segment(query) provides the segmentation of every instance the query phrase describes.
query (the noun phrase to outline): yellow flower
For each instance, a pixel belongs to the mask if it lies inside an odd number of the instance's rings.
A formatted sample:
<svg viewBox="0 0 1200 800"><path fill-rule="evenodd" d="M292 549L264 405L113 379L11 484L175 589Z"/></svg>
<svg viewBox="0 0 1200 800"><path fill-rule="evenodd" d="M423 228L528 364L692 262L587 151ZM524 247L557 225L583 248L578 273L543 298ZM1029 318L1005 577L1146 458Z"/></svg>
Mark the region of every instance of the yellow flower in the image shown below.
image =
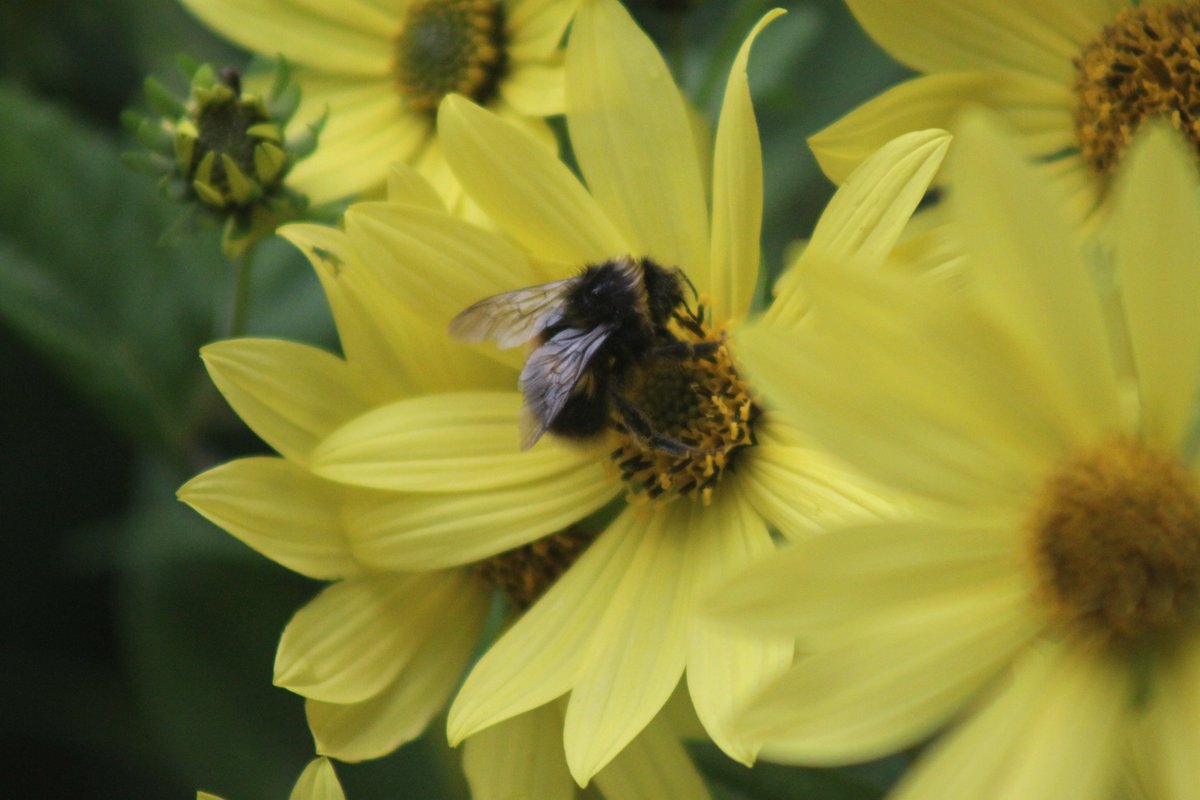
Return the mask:
<svg viewBox="0 0 1200 800"><path fill-rule="evenodd" d="M295 0L183 0L185 5L206 23L243 47L272 58L281 53L295 68L295 77L303 91L297 119L311 122L328 110L329 117L316 152L291 172L288 180L316 203L381 189L391 162L415 164L453 206L460 193L445 165L435 133L434 114L443 94L457 92L470 96L537 135L547 148L555 148L553 134L540 118L562 112L562 79L560 42L579 0L349 0L320 4Z"/></svg>
<svg viewBox="0 0 1200 800"><path fill-rule="evenodd" d="M1110 798L1130 761L1144 761L1154 798L1192 797L1200 779L1195 754L1200 746L1200 471L1193 428L1200 377L1200 318L1194 307L1200 227L1195 170L1174 136L1160 130L1136 144L1117 179L1111 249L1082 245L1064 210L1065 199L1019 156L1020 144L974 116L966 120L952 160L950 211L967 256L961 285L935 287L845 262L810 266L810 287L821 324L801 334L789 326L764 324L738 340L752 375L788 413L802 415L816 438L884 483L942 507L906 520L851 526L802 543L746 575L717 600L726 616L770 632L798 632L804 656L784 678L750 704L737 726L743 735L768 740L763 752L790 763L829 764L863 760L914 745L953 721L957 725L904 777L897 798Z"/></svg>
<svg viewBox="0 0 1200 800"><path fill-rule="evenodd" d="M210 469L180 488L179 498L251 547L298 573L333 582L297 613L283 632L275 664L275 683L302 695L318 752L348 762L380 757L420 734L447 703L479 642L496 587L526 603L555 578L553 559L536 560L535 554L561 555L575 539L563 533L522 548L517 545L555 533L608 500L604 471L546 447L533 462L508 459L510 398L517 372L451 341L381 290L346 233L317 225L292 225L281 232L305 252L318 273L336 321L345 358L293 342L256 339L226 340L203 348L204 360L216 385L247 424L282 456L245 458ZM467 742L465 766L477 800L506 797L571 798L575 790L562 757L560 710L545 705ZM344 425L388 409L403 409L411 426L395 453L411 458L405 489L389 492L358 488L322 479L311 470L319 444ZM596 779L603 793L618 800L625 797L707 798L701 781L668 722L656 721ZM445 475L457 473L455 447L497 438L494 483L465 498ZM391 196L446 213L433 189L402 169L391 174ZM473 427L446 430L444 419L455 414L478 423ZM504 429L488 427L499 409Z"/></svg>
<svg viewBox="0 0 1200 800"><path fill-rule="evenodd" d="M331 763L325 758L317 758L308 764L299 777L290 795L288 800L344 800L345 796ZM195 800L223 800L219 796L203 791L198 791Z"/></svg>
<svg viewBox="0 0 1200 800"><path fill-rule="evenodd" d="M836 183L883 142L902 132L933 126L953 129L962 108L981 103L1002 114L1019 135L1025 153L1045 162L1046 173L1063 186L1071 208L1082 217L1095 209L1107 190L1111 173L1143 119L1162 118L1186 134L1195 151L1200 151L1200 75L1194 70L1200 33L1200 3L1154 0L1022 0L1000 3L991 0L846 0L864 29L892 56L923 75L892 88L809 140L823 169Z"/></svg>
<svg viewBox="0 0 1200 800"><path fill-rule="evenodd" d="M488 347L470 351L506 369L492 394L437 395L376 408L328 435L310 457L314 473L364 490L437 493L420 515L397 512L372 522L357 537L358 552L376 566L409 569L447 566L487 557L573 523L623 494L633 499L585 552L478 662L450 710L449 735L455 743L567 695L563 740L571 774L583 785L652 720L685 675L691 699L708 733L731 756L750 763L758 745L730 734L728 720L736 703L791 662L792 637L750 635L709 624L693 612L706 589L774 549L769 527L798 538L820 529L826 518L891 508L807 444L797 429L760 410L723 339L747 315L758 276L762 181L759 141L745 73L753 33L734 62L715 139L711 223L698 151L682 98L658 53L617 2L600 0L582 6L567 51L567 116L572 142L588 188L526 134L462 97L444 101L438 123L448 162L468 194L499 226L506 238L419 204L359 203L346 213L346 233L379 283L431 326L443 329L458 312L483 297L574 275L585 265L629 258L682 268L712 315L696 336L714 345L714 366L684 360L684 382L668 393L645 392L638 402L652 416L674 401L694 401L704 413L686 415L678 429L723 450L671 458L613 431L608 441L590 446L546 436L528 452L519 450L519 352ZM895 241L945 149L945 134L920 134L906 141L910 150L887 186L904 200L872 195L841 207L845 215L825 221L826 241L880 247Z"/></svg>

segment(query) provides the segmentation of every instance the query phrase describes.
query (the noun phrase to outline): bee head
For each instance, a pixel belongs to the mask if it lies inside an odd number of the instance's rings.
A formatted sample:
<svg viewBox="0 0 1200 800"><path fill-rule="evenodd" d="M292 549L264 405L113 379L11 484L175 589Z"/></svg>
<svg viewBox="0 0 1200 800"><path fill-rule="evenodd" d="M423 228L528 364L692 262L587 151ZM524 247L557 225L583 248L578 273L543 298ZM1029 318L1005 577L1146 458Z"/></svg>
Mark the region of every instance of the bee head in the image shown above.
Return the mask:
<svg viewBox="0 0 1200 800"><path fill-rule="evenodd" d="M679 307L685 303L684 288L685 283L695 293L695 288L682 270L676 267L665 268L646 258L643 262L644 283L647 296L647 304L650 316L653 321L660 324L665 323Z"/></svg>

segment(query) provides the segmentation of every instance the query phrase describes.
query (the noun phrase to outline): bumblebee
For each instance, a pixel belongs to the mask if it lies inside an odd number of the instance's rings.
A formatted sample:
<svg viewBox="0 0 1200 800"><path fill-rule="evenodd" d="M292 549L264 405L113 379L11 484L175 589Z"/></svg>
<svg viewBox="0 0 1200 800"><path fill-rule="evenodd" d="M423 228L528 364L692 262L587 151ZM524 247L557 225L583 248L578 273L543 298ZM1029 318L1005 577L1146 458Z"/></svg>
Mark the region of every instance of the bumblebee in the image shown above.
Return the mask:
<svg viewBox="0 0 1200 800"><path fill-rule="evenodd" d="M591 439L616 424L649 448L677 456L694 449L654 430L650 420L626 396L631 378L638 369L657 359L681 360L710 357L717 344L681 341L669 328L672 322L702 338L703 307L692 310L685 300L684 286L690 284L681 269L663 267L650 260L624 257L585 267L577 276L487 297L464 310L451 321L448 332L459 341L476 342L490 339L503 348L535 341L518 382L524 398L521 422L521 448L531 448L547 430L570 439Z"/></svg>

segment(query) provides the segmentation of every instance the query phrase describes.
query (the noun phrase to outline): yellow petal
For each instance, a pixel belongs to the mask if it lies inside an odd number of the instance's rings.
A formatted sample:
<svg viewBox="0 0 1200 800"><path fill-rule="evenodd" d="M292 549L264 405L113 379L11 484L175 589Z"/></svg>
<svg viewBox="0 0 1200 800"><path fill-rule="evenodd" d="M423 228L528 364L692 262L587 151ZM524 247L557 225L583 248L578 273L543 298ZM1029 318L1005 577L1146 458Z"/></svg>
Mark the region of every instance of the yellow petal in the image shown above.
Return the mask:
<svg viewBox="0 0 1200 800"><path fill-rule="evenodd" d="M583 461L525 484L459 494L414 495L366 497L350 507L346 517L354 554L373 568L393 570L425 570L475 562L566 528L606 505L620 490L620 484L610 478L602 463Z"/></svg>
<svg viewBox="0 0 1200 800"><path fill-rule="evenodd" d="M1147 797L1186 797L1200 785L1200 761L1194 757L1200 750L1200 730L1195 723L1200 713L1200 647L1194 637L1155 672L1155 686L1150 708L1136 743L1152 772L1151 778L1160 791Z"/></svg>
<svg viewBox="0 0 1200 800"><path fill-rule="evenodd" d="M499 89L502 98L518 112L527 116L542 117L563 114L565 107L565 95L564 74L562 64L523 64L510 69L505 80L501 82Z"/></svg>
<svg viewBox="0 0 1200 800"><path fill-rule="evenodd" d="M361 486L398 491L447 493L514 487L549 478L597 459L594 451L559 442L546 436L530 451L520 451L518 421L522 399L518 393L461 392L410 398L365 413L329 436L314 452L313 471L330 479Z"/></svg>
<svg viewBox="0 0 1200 800"><path fill-rule="evenodd" d="M980 518L865 523L801 541L742 572L707 601L708 611L739 626L764 631L797 633L809 641L837 640L849 634L852 626L888 618L894 609L965 591L978 584L998 581L1020 569L1025 551L1014 520L989 518Z"/></svg>
<svg viewBox="0 0 1200 800"><path fill-rule="evenodd" d="M315 579L334 579L357 575L361 569L350 553L341 516L344 490L283 459L259 457L237 460L211 469L193 478L179 489L178 497L205 517L260 553L294 571Z"/></svg>
<svg viewBox="0 0 1200 800"><path fill-rule="evenodd" d="M442 711L458 683L476 645L490 606L490 589L482 583L455 572L446 577L454 590L441 594L447 604L429 612L439 618L413 656L387 687L376 695L358 703L338 704L308 699L305 704L306 715L319 752L343 761L360 761L384 756L403 744L421 735L433 718Z"/></svg>
<svg viewBox="0 0 1200 800"><path fill-rule="evenodd" d="M453 95L443 102L439 115L439 130L448 161L469 194L502 229L528 250L539 257L581 266L626 254L630 247L566 166L530 138L487 111L462 98ZM512 284L507 288L520 288L521 284Z"/></svg>
<svg viewBox="0 0 1200 800"><path fill-rule="evenodd" d="M546 60L557 50L567 28L579 5L579 0L509 0L505 3L507 44L506 51L517 67L524 62Z"/></svg>
<svg viewBox="0 0 1200 800"><path fill-rule="evenodd" d="M561 736L562 714L555 703L549 703L499 723L468 738L463 747L463 769L470 787L473 800L574 800L575 784L567 770Z"/></svg>
<svg viewBox="0 0 1200 800"><path fill-rule="evenodd" d="M744 734L766 740L768 757L795 763L830 765L865 761L907 747L929 736L964 706L987 682L997 675L1044 624L1029 608L1024 580L1012 579L995 584L982 584L955 595L937 597L919 605L910 604L873 629L861 629L852 641L800 657L795 667L749 706L738 721Z"/></svg>
<svg viewBox="0 0 1200 800"><path fill-rule="evenodd" d="M451 706L447 732L452 745L492 725L542 705L569 692L589 658L589 646L606 611L618 591L638 551L638 539L645 525L635 525L627 513L602 533L573 566L489 649L474 667Z"/></svg>
<svg viewBox="0 0 1200 800"><path fill-rule="evenodd" d="M733 729L734 714L792 663L793 637L788 634L768 634L722 624L702 617L692 621L687 654L687 684L697 714L707 732L724 752L743 764L752 765L761 742L743 737ZM774 553L775 546L764 522L733 486L720 494L712 506L693 516L687 530L690 550L687 565L696 572L695 586L701 599L748 565Z"/></svg>
<svg viewBox="0 0 1200 800"><path fill-rule="evenodd" d="M700 291L709 294L708 243L708 219L698 157L684 102L656 48L615 0L598 0L583 5L574 23L567 49L567 114L571 140L582 171L592 193L638 256L650 257L662 264L683 268Z"/></svg>
<svg viewBox="0 0 1200 800"><path fill-rule="evenodd" d="M370 385L343 361L330 353L305 345L281 340L239 339L219 342L202 347L201 355L214 383L234 410L262 439L287 458L303 463L318 441L341 425L370 408Z"/></svg>
<svg viewBox="0 0 1200 800"><path fill-rule="evenodd" d="M387 687L444 622L441 609L450 605L465 578L435 573L420 575L389 575L351 579L331 585L298 612L284 630L276 657L274 683L306 697L333 703L354 703L374 696Z"/></svg>
<svg viewBox="0 0 1200 800"><path fill-rule="evenodd" d="M1118 663L1100 650L1065 643L1042 649L1018 663L1011 686L993 698L983 712L941 741L923 761L907 773L896 796L901 800L920 798L944 799L986 796L1021 798L1112 797L1122 763L1121 747L1126 727L1132 689L1126 663Z"/></svg>
<svg viewBox="0 0 1200 800"><path fill-rule="evenodd" d="M832 526L900 514L902 506L887 498L863 476L836 462L823 451L812 447L788 445L774 438L775 430L782 425L777 422L769 422L756 428L758 444L739 461L738 468L745 478L738 482L748 500L767 521L789 539L801 539L826 530Z"/></svg>
<svg viewBox="0 0 1200 800"><path fill-rule="evenodd" d="M302 0L257 0L253 2L238 0L185 0L185 6L207 24L243 47L270 57L282 54L291 62L349 75L382 76L388 73L393 57L391 37L397 26L397 19L364 2L348 0L334 4L306 2Z"/></svg>
<svg viewBox="0 0 1200 800"><path fill-rule="evenodd" d="M694 573L687 560L693 514L708 511L697 504L680 502L655 511L647 518L630 508L611 526L629 539L623 545L633 551L618 583L608 591L596 586L607 597L604 614L590 621L594 632L566 710L564 742L570 772L582 787L635 737L661 709L683 674L689 630L694 608Z"/></svg>
<svg viewBox="0 0 1200 800"><path fill-rule="evenodd" d="M836 183L844 181L856 167L888 142L905 133L931 128L955 130L959 115L965 107L974 104L984 105L1003 116L1020 138L1023 151L1031 155L1047 156L1076 145L1072 115L1075 99L1069 84L1011 72L956 72L926 76L903 82L869 101L811 137L809 143L823 171Z"/></svg>
<svg viewBox="0 0 1200 800"><path fill-rule="evenodd" d="M384 203L358 203L346 213L346 229L372 275L400 302L408 306L432 327L442 331L457 313L484 297L546 281L514 246L498 236L442 212Z"/></svg>
<svg viewBox="0 0 1200 800"><path fill-rule="evenodd" d="M438 193L416 169L407 164L395 163L389 169L387 179L387 193L386 198L389 203L418 206L432 210L446 210Z"/></svg>
<svg viewBox="0 0 1200 800"><path fill-rule="evenodd" d="M1119 283L1137 368L1144 433L1169 449L1178 449L1192 426L1200 378L1200 317L1192 300L1200 273L1195 262L1200 249L1200 207L1196 195L1197 178L1193 157L1172 130L1159 128L1140 138L1123 163L1114 226Z"/></svg>
<svg viewBox="0 0 1200 800"><path fill-rule="evenodd" d="M317 273L334 314L344 353L351 364L370 376L368 386L375 401L381 403L408 395L463 389L509 388L517 381L514 372L481 353L450 339L441 328L435 329L383 288L370 272L345 233L325 225L295 224L282 227L278 233L296 245L309 259Z"/></svg>
<svg viewBox="0 0 1200 800"><path fill-rule="evenodd" d="M1068 409L1064 417L1085 441L1099 433L1119 430L1122 424L1120 397L1107 331L1093 277L1083 260L1078 236L1063 214L1065 201L1024 159L1011 137L998 128L996 120L979 112L965 117L953 162L954 189L949 198L970 261L970 271L980 300L992 308L1026 351L1030 362L1043 373L1040 379Z"/></svg>
<svg viewBox="0 0 1200 800"><path fill-rule="evenodd" d="M713 202L710 293L713 298L713 312L716 319L740 318L749 311L759 271L763 195L762 160L758 129L753 109L746 70L752 44L766 24L784 13L781 8L765 15L745 39L733 63L727 83L715 141L712 184Z"/></svg>
<svg viewBox="0 0 1200 800"><path fill-rule="evenodd" d="M703 780L677 736L665 719L660 716L654 720L606 767L596 774L595 781L606 800L646 800L651 797L675 800L707 800L710 796Z"/></svg>
<svg viewBox="0 0 1200 800"><path fill-rule="evenodd" d="M1083 43L1097 33L1105 20L1091 18L1067 0L1014 0L1000 5L989 0L909 0L901 5L889 0L847 0L857 20L881 46L900 61L922 73L974 69L985 69L1032 74L1069 84L1073 76L1073 60Z"/></svg>
<svg viewBox="0 0 1200 800"><path fill-rule="evenodd" d="M344 793L334 771L332 764L327 759L322 757L312 761L300 775L288 800L344 800Z"/></svg>

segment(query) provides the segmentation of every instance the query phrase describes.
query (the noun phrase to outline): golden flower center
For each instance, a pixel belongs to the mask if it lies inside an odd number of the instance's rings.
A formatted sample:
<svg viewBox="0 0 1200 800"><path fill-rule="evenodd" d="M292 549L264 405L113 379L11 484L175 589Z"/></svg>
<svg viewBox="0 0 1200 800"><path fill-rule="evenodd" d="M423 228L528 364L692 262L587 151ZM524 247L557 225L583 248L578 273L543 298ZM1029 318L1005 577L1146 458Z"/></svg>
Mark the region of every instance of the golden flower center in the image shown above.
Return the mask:
<svg viewBox="0 0 1200 800"><path fill-rule="evenodd" d="M502 591L511 607L520 613L526 610L572 565L594 540L595 534L576 527L571 527L526 545L498 554L474 565L475 571L485 580Z"/></svg>
<svg viewBox="0 0 1200 800"><path fill-rule="evenodd" d="M1043 587L1059 615L1111 637L1133 639L1196 621L1200 604L1200 486L1179 461L1131 439L1117 439L1068 460L1044 485L1040 502L1030 520L1036 565Z"/></svg>
<svg viewBox="0 0 1200 800"><path fill-rule="evenodd" d="M1200 2L1125 8L1075 60L1076 74L1074 88L1077 98L1075 125L1082 156L1097 174L1110 174L1143 120L1156 116L1167 120L1189 138L1200 152L1200 53L1196 50L1200 37Z"/></svg>
<svg viewBox="0 0 1200 800"><path fill-rule="evenodd" d="M684 496L709 504L722 475L733 467L738 450L754 444L752 424L759 412L736 369L724 336L702 326L698 332L682 331L679 337L693 347L704 346L693 358L649 358L635 371L625 397L645 418L655 435L683 446L684 452L677 453L631 433L619 419L613 421L615 448L610 455L627 485L630 501L669 500Z"/></svg>
<svg viewBox="0 0 1200 800"><path fill-rule="evenodd" d="M500 0L412 0L406 8L400 30L395 39L395 79L408 108L418 112L434 113L446 94L459 93L481 103L493 98L506 65L503 6Z"/></svg>

